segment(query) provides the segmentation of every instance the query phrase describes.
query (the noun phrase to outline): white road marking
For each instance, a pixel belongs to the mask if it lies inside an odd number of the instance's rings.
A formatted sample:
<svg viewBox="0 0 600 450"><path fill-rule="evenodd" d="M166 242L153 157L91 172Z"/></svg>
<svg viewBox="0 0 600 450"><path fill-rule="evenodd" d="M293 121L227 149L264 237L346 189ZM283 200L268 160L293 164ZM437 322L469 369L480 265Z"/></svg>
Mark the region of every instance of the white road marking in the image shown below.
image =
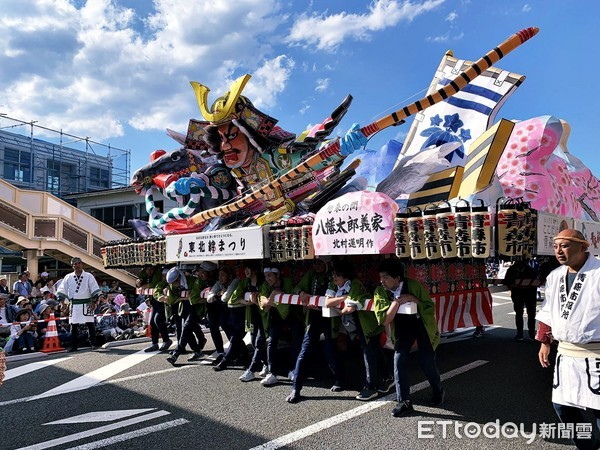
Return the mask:
<svg viewBox="0 0 600 450"><path fill-rule="evenodd" d="M143 350L122 358L117 361L79 377L67 383L52 389L44 393L32 397L28 401L35 400L74 391L83 390L93 386L154 356L152 353L147 353Z"/></svg>
<svg viewBox="0 0 600 450"><path fill-rule="evenodd" d="M157 408L147 408L145 409L115 410L103 411L97 411L83 414L64 419L59 420L43 424L44 425L50 425L69 424L78 423L101 422L108 422L129 417L154 410Z"/></svg>
<svg viewBox="0 0 600 450"><path fill-rule="evenodd" d="M99 448L103 448L110 445L132 439L155 432L185 424L190 422L187 420L182 418L152 426L144 428L105 439L92 442L68 449L66 450L90 450Z"/></svg>
<svg viewBox="0 0 600 450"><path fill-rule="evenodd" d="M77 433L54 439L18 449L16 450L40 450L52 447L86 438L86 437L100 434L146 421L171 414L167 411L161 410L146 415L118 422L118 423L107 425Z"/></svg>
<svg viewBox="0 0 600 450"><path fill-rule="evenodd" d="M5 376L4 381L15 378L22 375L53 365L54 365L72 358L73 357L65 357L59 358L26 364L17 368L8 370L5 372Z"/></svg>
<svg viewBox="0 0 600 450"><path fill-rule="evenodd" d="M103 386L107 384L112 384L146 377L165 373L179 370L190 369L196 367L200 367L195 365L188 365L175 368L171 368L158 371L141 374L136 375L112 380L108 380L89 387L87 388L91 388ZM27 401L36 400L42 398L37 396L29 396L31 397L26 397L0 402L0 407L18 403ZM65 391L60 394L66 394L80 389L75 389L72 391Z"/></svg>
<svg viewBox="0 0 600 450"><path fill-rule="evenodd" d="M337 415L321 421L258 446L254 447L249 450L274 450L293 443L321 431L349 420L386 405L396 400L396 394L394 393L380 399L372 401L366 404ZM442 380L446 380L488 363L489 361L479 360L456 369L447 372L441 376ZM429 386L429 382L425 381L411 387L411 393L419 391Z"/></svg>

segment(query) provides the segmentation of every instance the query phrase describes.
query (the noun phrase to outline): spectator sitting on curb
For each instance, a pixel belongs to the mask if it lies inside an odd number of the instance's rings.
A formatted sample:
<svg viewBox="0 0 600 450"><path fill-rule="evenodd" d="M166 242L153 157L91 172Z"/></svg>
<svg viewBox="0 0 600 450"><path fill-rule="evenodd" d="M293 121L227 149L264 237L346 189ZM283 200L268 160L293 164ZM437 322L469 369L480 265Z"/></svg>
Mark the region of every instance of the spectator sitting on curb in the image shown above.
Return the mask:
<svg viewBox="0 0 600 450"><path fill-rule="evenodd" d="M29 353L35 351L35 343L34 343L36 334L35 329L35 325L31 323L32 315L32 311L29 309L21 309L16 313L15 322L19 322L11 325L10 339L5 348L6 353Z"/></svg>

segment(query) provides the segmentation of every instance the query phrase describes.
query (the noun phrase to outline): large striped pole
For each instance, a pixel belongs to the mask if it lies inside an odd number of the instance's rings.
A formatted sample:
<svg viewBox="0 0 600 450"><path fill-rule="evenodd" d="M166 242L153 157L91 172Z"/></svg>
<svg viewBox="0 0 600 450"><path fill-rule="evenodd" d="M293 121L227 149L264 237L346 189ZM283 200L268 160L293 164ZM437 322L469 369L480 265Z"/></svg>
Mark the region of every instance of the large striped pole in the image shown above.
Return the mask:
<svg viewBox="0 0 600 450"><path fill-rule="evenodd" d="M435 92L362 128L361 131L367 138L388 127L401 122L412 115L444 100L454 95L465 87L470 82L509 53L534 36L540 31L538 27L530 27L514 34L470 66L447 85ZM302 162L297 166L274 180L246 195L237 201L198 213L190 218L192 223L197 224L222 215L233 213L249 205L283 184L307 172L327 158L340 152L339 138L328 145Z"/></svg>

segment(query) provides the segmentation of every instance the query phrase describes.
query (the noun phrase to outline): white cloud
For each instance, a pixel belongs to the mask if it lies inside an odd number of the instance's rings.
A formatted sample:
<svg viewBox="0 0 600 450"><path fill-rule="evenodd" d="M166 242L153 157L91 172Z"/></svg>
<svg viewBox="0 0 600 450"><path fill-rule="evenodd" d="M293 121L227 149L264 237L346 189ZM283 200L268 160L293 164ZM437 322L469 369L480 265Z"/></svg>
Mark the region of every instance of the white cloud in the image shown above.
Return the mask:
<svg viewBox="0 0 600 450"><path fill-rule="evenodd" d="M442 43L443 42L454 41L462 39L464 36L464 32L460 32L460 33L455 35L451 35L450 32L446 32L445 34L436 36L429 36L424 39L428 42Z"/></svg>
<svg viewBox="0 0 600 450"><path fill-rule="evenodd" d="M294 24L286 40L288 43L315 47L320 50L334 51L345 39L367 40L372 32L395 26L401 21L411 21L417 16L432 10L444 2L444 0L427 0L420 2L389 0L376 0L369 6L367 14L356 14L343 12L330 15L323 14L301 15Z"/></svg>
<svg viewBox="0 0 600 450"><path fill-rule="evenodd" d="M532 10L531 6L528 4L524 4L522 8L522 12L528 12Z"/></svg>
<svg viewBox="0 0 600 450"><path fill-rule="evenodd" d="M452 11L446 18L445 20L449 22L453 22L458 18L458 14L454 11Z"/></svg>
<svg viewBox="0 0 600 450"><path fill-rule="evenodd" d="M189 80L199 80L217 93L228 90L230 81L247 72L255 74L245 91L258 106L272 106L285 87L295 63L285 55L273 56L272 36L287 18L281 14L277 0L237 0L233 2L222 0L153 0L151 11L141 14L134 9L121 6L118 0L89 0L76 2L67 0L1 0L0 33L0 103L5 113L24 120L43 120L43 125L100 140L123 135L126 122L134 128L145 130L186 127L189 117L200 117Z"/></svg>
<svg viewBox="0 0 600 450"><path fill-rule="evenodd" d="M317 92L321 92L326 91L329 86L330 80L329 78L326 78L322 79L318 79L317 82L317 86L315 87L315 91Z"/></svg>

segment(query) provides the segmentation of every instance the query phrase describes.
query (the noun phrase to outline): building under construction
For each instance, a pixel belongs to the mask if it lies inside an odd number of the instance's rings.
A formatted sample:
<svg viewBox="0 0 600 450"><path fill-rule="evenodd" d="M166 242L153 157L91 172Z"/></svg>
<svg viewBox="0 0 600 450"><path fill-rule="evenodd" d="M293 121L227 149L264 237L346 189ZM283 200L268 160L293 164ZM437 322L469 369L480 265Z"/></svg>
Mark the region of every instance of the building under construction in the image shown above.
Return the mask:
<svg viewBox="0 0 600 450"><path fill-rule="evenodd" d="M128 186L130 170L130 151L121 149L93 141L88 137L83 138L37 125L36 122L27 122L2 115L0 119L0 173L3 179L20 188L44 191L61 198L70 194L95 191ZM26 133L20 135L17 131Z"/></svg>
<svg viewBox="0 0 600 450"><path fill-rule="evenodd" d="M73 135L0 114L0 248L0 272L17 272L27 267L35 275L40 269L58 275L67 268L71 257L79 255L90 268L105 272L106 276L131 285L134 280L131 274L117 271L104 271L99 248L108 241L126 238L123 234L74 207L73 194L84 193L127 187L129 183L130 161L130 151L121 149Z"/></svg>

